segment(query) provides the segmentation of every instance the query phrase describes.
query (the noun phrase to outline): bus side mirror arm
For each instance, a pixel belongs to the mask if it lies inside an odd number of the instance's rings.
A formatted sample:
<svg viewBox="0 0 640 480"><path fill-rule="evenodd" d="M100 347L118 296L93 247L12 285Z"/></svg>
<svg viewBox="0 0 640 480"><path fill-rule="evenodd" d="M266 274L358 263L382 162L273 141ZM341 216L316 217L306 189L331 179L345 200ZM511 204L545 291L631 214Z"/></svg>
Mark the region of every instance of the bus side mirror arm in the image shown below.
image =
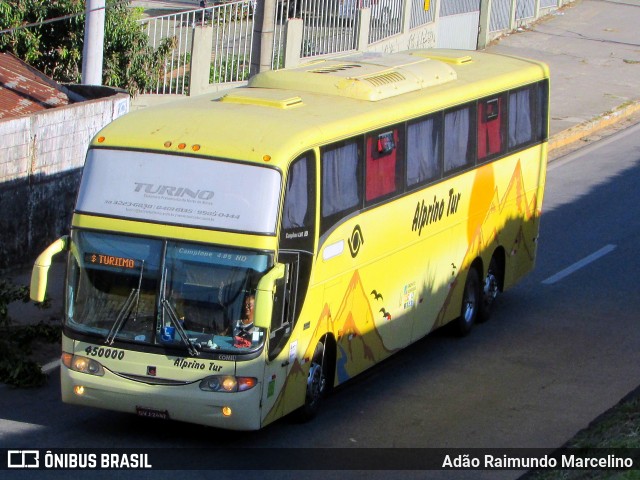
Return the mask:
<svg viewBox="0 0 640 480"><path fill-rule="evenodd" d="M68 249L68 236L63 236L54 242L41 253L34 262L34 267L32 271L30 290L30 298L36 302L44 302L47 286L48 272L52 262L53 257L59 253Z"/></svg>
<svg viewBox="0 0 640 480"><path fill-rule="evenodd" d="M285 277L286 273L286 264L276 263L273 268L262 277L259 282L256 289L255 308L254 319L255 317L255 326L266 329L270 327L272 318L273 308L273 298L276 288L277 281Z"/></svg>

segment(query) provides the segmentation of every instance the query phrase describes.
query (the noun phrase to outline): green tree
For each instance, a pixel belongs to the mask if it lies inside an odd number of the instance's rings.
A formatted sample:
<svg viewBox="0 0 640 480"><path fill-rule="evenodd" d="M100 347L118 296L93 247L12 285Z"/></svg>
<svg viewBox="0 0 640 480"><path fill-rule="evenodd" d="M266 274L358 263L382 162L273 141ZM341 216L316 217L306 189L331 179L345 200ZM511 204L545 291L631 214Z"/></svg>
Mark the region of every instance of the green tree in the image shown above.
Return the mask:
<svg viewBox="0 0 640 480"><path fill-rule="evenodd" d="M9 30L0 35L0 51L10 52L57 81L61 82L76 83L80 81L84 38L85 0L0 0L0 30ZM163 71L163 66L175 43L175 39L167 39L155 50L150 46L148 37L138 21L142 16L142 8L131 8L121 0L106 0L103 79L105 85L126 89L133 95L155 84Z"/></svg>

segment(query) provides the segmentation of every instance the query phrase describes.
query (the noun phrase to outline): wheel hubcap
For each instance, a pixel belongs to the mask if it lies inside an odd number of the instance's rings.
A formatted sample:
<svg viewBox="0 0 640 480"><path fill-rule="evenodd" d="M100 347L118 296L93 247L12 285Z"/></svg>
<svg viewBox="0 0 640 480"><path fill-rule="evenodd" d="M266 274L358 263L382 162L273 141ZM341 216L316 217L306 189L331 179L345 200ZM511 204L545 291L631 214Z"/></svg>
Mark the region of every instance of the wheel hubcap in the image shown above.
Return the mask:
<svg viewBox="0 0 640 480"><path fill-rule="evenodd" d="M476 294L472 285L467 286L466 294L464 311L463 315L465 323L471 323L473 320L475 312L477 300L476 298Z"/></svg>
<svg viewBox="0 0 640 480"><path fill-rule="evenodd" d="M322 366L314 362L311 366L308 377L307 394L311 404L312 404L318 401L324 389L325 378L322 372Z"/></svg>
<svg viewBox="0 0 640 480"><path fill-rule="evenodd" d="M498 286L497 279L493 273L489 272L486 277L483 291L484 295L484 301L485 305L490 305L494 301L497 296L498 292Z"/></svg>

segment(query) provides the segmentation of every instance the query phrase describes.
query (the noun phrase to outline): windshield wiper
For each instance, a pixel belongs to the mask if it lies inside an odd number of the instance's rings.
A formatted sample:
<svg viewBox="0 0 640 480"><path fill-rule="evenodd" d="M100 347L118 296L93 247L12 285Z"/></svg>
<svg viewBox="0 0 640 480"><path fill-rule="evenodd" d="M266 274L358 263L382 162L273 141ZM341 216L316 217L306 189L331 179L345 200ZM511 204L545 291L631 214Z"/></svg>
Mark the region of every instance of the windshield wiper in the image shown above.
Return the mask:
<svg viewBox="0 0 640 480"><path fill-rule="evenodd" d="M134 322L137 318L141 286L144 268L144 261L143 259L140 271L137 288L132 289L127 299L121 308L115 321L110 331L105 340L105 344L113 345L116 337L128 318L135 304L135 307L133 316Z"/></svg>
<svg viewBox="0 0 640 480"><path fill-rule="evenodd" d="M193 356L199 356L200 354L196 346L188 337L173 307L167 299L163 296L161 301L163 309L169 314L170 319L182 341L186 345L190 355Z"/></svg>

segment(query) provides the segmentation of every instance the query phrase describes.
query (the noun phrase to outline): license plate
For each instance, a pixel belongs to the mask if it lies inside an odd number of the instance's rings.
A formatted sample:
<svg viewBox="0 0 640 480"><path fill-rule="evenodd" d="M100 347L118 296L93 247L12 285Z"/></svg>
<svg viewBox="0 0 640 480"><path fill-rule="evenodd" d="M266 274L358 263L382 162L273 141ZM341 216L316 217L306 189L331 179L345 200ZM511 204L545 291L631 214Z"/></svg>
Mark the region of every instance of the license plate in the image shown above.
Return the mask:
<svg viewBox="0 0 640 480"><path fill-rule="evenodd" d="M136 406L136 411L137 415L142 417L166 420L170 420L169 412L165 410L163 411Z"/></svg>

